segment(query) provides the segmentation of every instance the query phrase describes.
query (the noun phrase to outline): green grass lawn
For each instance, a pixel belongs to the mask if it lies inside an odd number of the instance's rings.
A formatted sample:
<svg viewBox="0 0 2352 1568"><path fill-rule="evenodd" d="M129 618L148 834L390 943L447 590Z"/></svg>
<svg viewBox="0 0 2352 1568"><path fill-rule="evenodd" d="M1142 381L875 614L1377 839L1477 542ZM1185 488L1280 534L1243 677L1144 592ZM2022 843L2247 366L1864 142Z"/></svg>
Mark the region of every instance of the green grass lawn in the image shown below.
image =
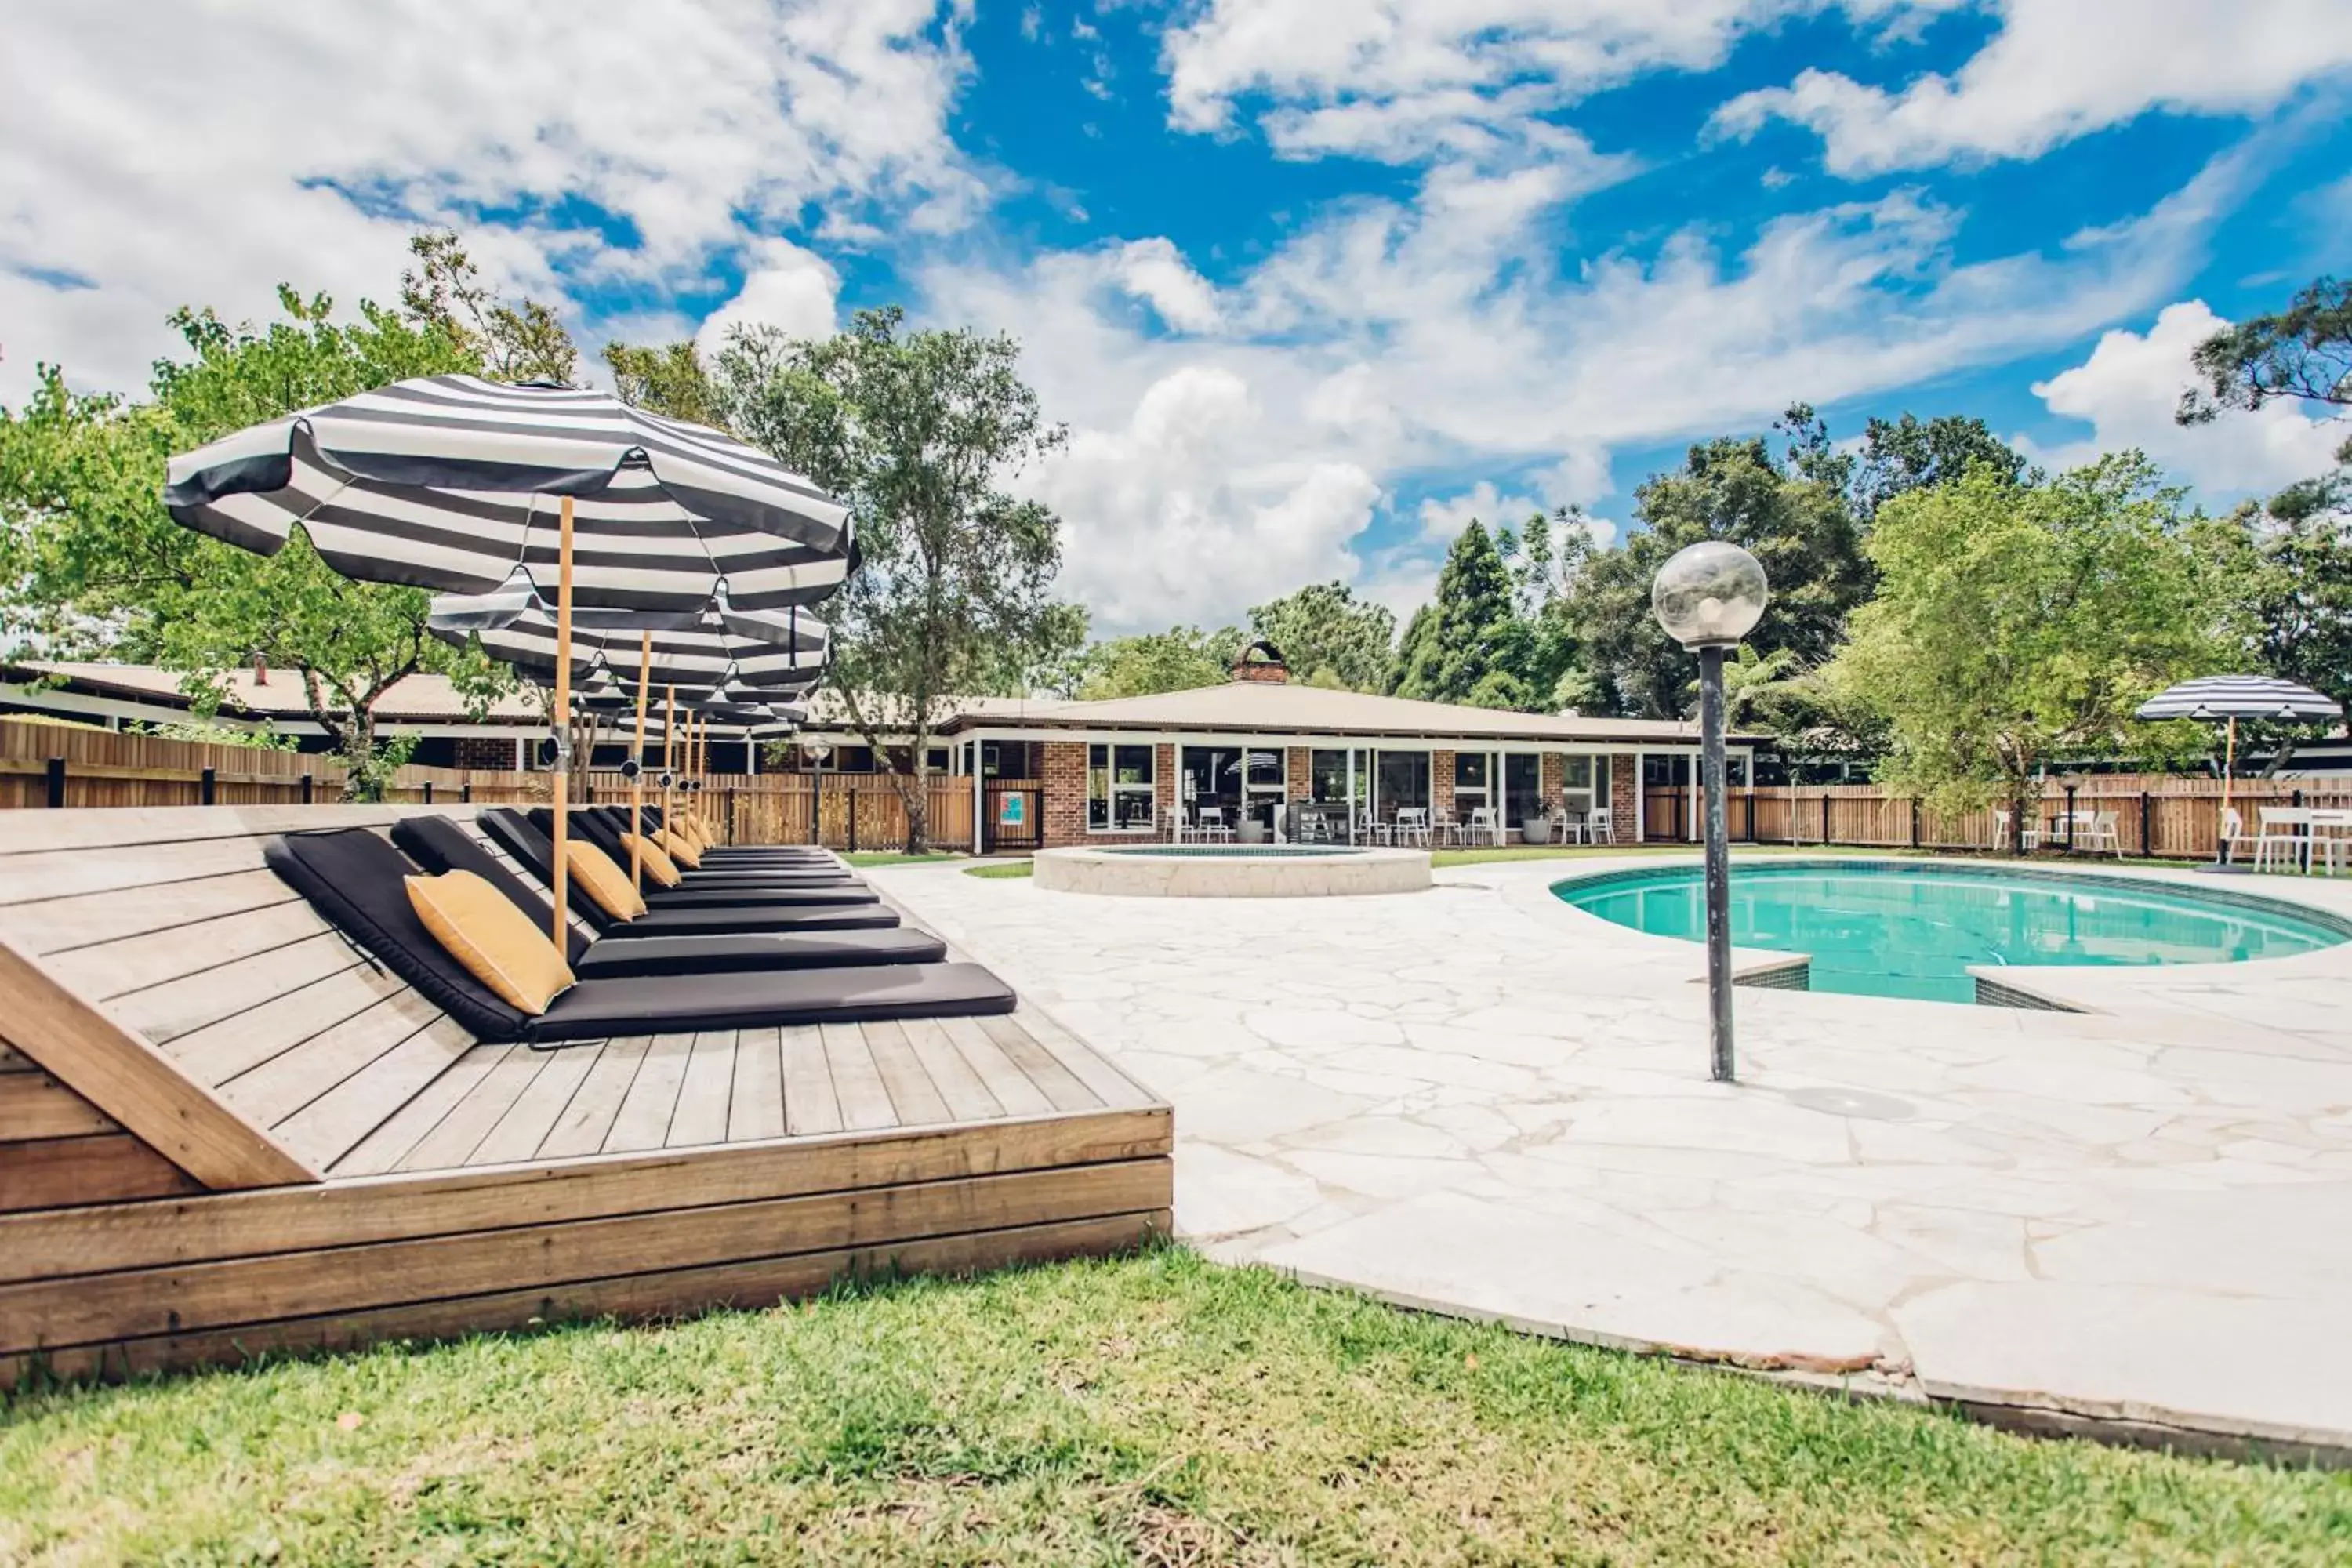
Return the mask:
<svg viewBox="0 0 2352 1568"><path fill-rule="evenodd" d="M858 867L922 864L964 858L952 852L935 850L925 854L912 855L892 851L860 851L845 853L843 858L850 866Z"/></svg>
<svg viewBox="0 0 2352 1568"><path fill-rule="evenodd" d="M721 1315L657 1330L580 1327L130 1385L34 1394L0 1407L0 1562L141 1562L1181 1563L2344 1563L2352 1553L2352 1478L2013 1438L1955 1417L1817 1395L1385 1308L1166 1249L1127 1260L890 1287L770 1312Z"/></svg>
<svg viewBox="0 0 2352 1568"><path fill-rule="evenodd" d="M1027 878L1033 874L1034 865L1030 859L992 861L966 868L964 875L987 879L998 879Z"/></svg>

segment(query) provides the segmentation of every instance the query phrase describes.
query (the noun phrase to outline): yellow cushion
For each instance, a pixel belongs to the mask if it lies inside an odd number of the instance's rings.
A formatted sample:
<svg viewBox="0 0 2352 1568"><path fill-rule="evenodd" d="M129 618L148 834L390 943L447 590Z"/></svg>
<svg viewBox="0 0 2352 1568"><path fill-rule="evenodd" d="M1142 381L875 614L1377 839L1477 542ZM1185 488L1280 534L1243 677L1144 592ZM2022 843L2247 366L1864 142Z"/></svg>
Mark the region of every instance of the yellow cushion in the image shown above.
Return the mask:
<svg viewBox="0 0 2352 1568"><path fill-rule="evenodd" d="M685 825L688 837L698 853L709 849L716 840L708 825L699 816L688 818Z"/></svg>
<svg viewBox="0 0 2352 1568"><path fill-rule="evenodd" d="M414 910L436 942L473 975L508 1003L531 1016L542 1014L552 998L573 984L575 977L547 931L540 929L515 904L485 879L468 871L457 870L436 876L412 876L404 879Z"/></svg>
<svg viewBox="0 0 2352 1568"><path fill-rule="evenodd" d="M664 887L674 887L679 885L681 875L675 865L657 845L635 834L625 834L622 836L623 846L635 851L645 873Z"/></svg>
<svg viewBox="0 0 2352 1568"><path fill-rule="evenodd" d="M656 837L655 841L672 860L689 868L698 868L701 855L687 839L675 831L665 831Z"/></svg>
<svg viewBox="0 0 2352 1568"><path fill-rule="evenodd" d="M579 882L593 902L610 917L622 921L633 920L647 911L627 872L593 845L576 838L566 838L566 857L570 877Z"/></svg>

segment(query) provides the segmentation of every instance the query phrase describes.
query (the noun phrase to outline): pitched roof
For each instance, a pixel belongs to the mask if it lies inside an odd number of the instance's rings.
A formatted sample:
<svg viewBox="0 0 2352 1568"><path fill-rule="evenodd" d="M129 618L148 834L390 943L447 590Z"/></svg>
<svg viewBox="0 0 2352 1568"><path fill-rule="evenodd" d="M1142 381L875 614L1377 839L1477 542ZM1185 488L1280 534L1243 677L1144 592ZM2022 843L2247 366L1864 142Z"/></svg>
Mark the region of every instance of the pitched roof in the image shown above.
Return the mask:
<svg viewBox="0 0 2352 1568"><path fill-rule="evenodd" d="M51 677L84 691L121 696L183 710L190 705L181 673L150 666L99 661L25 661L9 663L5 674ZM445 676L419 673L396 681L373 706L377 721L467 723L470 717L467 701ZM250 669L239 669L227 677L223 711L241 717L301 719L309 717L309 704L298 672L280 668L259 677ZM547 722L534 698L518 690L491 704L482 722L543 725Z"/></svg>
<svg viewBox="0 0 2352 1568"><path fill-rule="evenodd" d="M942 728L948 734L974 727L1353 736L1526 742L1692 744L1700 738L1696 722L1529 713L1420 700L1295 684L1239 680L1222 684L1144 696L1090 701L1028 700L1014 710L961 714ZM1738 735L1736 742L1763 743L1764 736Z"/></svg>

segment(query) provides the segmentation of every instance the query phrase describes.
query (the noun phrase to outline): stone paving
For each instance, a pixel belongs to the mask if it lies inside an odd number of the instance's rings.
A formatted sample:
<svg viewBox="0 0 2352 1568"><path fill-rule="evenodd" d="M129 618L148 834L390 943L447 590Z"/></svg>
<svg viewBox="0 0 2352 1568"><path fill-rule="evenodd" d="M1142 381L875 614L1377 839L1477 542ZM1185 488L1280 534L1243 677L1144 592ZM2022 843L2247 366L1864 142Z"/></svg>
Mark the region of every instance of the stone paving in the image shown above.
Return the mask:
<svg viewBox="0 0 2352 1568"><path fill-rule="evenodd" d="M2035 1413L2352 1450L2352 945L2255 964L2031 972L2037 991L2100 1011L2077 1015L1742 988L1738 1086L1707 1081L1703 950L1622 929L1564 906L1547 890L1561 876L1634 862L1621 858L1501 863L1444 870L1426 893L1308 900L1118 898L1058 893L936 866L877 868L873 880L1175 1105L1179 1229L1209 1252L1444 1311L1500 1318L1540 1331ZM2229 884L2352 913L2352 886L2270 877Z"/></svg>

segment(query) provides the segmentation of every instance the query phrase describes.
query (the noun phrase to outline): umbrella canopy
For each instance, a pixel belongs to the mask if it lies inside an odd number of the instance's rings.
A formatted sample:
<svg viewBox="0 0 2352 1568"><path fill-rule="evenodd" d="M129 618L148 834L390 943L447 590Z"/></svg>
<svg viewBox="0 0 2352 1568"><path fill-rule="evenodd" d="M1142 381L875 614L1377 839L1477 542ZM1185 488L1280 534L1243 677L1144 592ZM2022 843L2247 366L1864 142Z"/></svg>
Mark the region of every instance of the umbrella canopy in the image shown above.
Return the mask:
<svg viewBox="0 0 2352 1568"><path fill-rule="evenodd" d="M648 683L657 689L668 684L704 692L732 681L748 688L804 689L821 678L830 659L830 633L824 621L798 610L772 612L705 613L690 627L675 629L574 628L572 645L572 670L603 669L625 689L634 690L642 664L648 667ZM434 634L460 647L477 638L486 654L529 675L544 679L555 669L559 639L555 619L536 604L505 626L466 631L433 625Z"/></svg>
<svg viewBox="0 0 2352 1568"><path fill-rule="evenodd" d="M464 374L408 380L245 430L172 460L163 500L183 525L263 554L276 553L299 522L328 564L343 575L459 594L488 594L520 574L553 595L559 550L555 497L574 500L576 537L572 600L585 624L676 624L698 617L722 585L734 610L772 609L815 603L837 589L853 565L854 538L846 507L804 478L725 434L646 413L603 391L541 384L507 385Z"/></svg>
<svg viewBox="0 0 2352 1568"><path fill-rule="evenodd" d="M2178 683L2140 706L2135 715L2143 720L2191 719L2216 721L2229 720L2270 721L2288 722L2328 722L2341 718L2342 707L2331 698L2294 682L2267 676L2227 675L2200 678Z"/></svg>

